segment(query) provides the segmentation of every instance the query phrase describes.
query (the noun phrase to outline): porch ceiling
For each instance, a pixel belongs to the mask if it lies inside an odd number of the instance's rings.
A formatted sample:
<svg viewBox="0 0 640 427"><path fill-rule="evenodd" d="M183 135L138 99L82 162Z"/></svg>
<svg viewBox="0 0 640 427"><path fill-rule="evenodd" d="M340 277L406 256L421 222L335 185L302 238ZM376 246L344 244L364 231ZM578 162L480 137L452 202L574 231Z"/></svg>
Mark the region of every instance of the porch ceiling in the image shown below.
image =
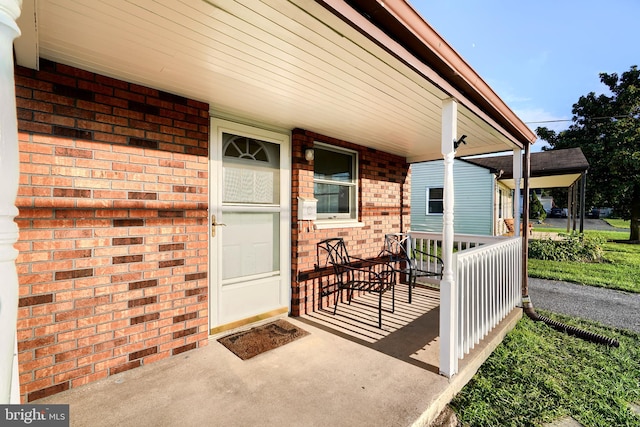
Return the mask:
<svg viewBox="0 0 640 427"><path fill-rule="evenodd" d="M458 135L467 134L467 144L457 149L460 156L509 150L522 143L523 135L515 135L502 128L496 111L485 111L448 85L436 84L419 71L424 63L411 67L369 34L359 28L313 0L135 0L86 1L80 0L25 0L24 13L18 22L24 34L16 43L16 57L19 65L34 66L38 57L209 103L212 114L289 130L298 127L406 157L411 162L440 159L441 101L453 95L459 100Z"/></svg>

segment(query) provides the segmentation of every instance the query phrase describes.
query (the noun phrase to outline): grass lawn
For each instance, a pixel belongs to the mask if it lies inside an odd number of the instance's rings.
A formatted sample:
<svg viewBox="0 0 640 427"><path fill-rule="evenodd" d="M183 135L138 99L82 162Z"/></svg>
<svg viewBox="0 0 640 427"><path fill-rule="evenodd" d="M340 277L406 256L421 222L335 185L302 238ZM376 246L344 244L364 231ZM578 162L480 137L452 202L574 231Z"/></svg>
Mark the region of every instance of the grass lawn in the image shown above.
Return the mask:
<svg viewBox="0 0 640 427"><path fill-rule="evenodd" d="M610 225L617 228L625 229L629 229L630 227L630 220L614 219L608 218L603 221L605 221Z"/></svg>
<svg viewBox="0 0 640 427"><path fill-rule="evenodd" d="M533 322L525 316L483 365L475 376L450 404L465 426L530 426L541 425L570 414L584 426L640 426L640 416L633 414L627 404L640 401L640 334L610 329L588 321L581 321L540 311L552 319L609 337L616 338L620 343L620 348L612 348L588 342L556 331L542 322Z"/></svg>
<svg viewBox="0 0 640 427"><path fill-rule="evenodd" d="M634 244L618 243L614 241L629 239L629 231L591 231L587 230L584 234L597 234L604 237L609 241L603 245L604 252L603 263L564 262L529 259L529 276L539 278L566 281L582 284L622 290L630 292L640 293L640 245ZM544 229L544 231L559 232L565 232L561 229Z"/></svg>

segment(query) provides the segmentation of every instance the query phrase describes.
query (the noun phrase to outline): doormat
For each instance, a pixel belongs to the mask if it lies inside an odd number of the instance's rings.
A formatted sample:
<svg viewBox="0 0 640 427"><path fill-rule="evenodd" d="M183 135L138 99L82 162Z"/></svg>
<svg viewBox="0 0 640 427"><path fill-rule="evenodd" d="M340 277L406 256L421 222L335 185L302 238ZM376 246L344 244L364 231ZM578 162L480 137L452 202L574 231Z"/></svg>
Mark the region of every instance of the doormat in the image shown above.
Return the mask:
<svg viewBox="0 0 640 427"><path fill-rule="evenodd" d="M284 320L280 319L275 321L261 326L255 327L249 330L232 334L218 339L219 342L243 360L249 359L259 354L284 345L309 334L309 333Z"/></svg>

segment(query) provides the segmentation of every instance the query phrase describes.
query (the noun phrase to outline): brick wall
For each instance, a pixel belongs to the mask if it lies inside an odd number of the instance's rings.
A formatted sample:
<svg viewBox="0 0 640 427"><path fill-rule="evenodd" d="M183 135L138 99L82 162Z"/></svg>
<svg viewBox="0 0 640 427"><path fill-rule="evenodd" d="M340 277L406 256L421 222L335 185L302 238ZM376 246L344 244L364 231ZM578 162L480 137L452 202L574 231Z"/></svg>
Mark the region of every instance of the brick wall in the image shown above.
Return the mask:
<svg viewBox="0 0 640 427"><path fill-rule="evenodd" d="M343 237L350 254L362 258L375 257L382 249L385 233L408 231L410 224L410 170L405 158L393 155L296 128L292 133L292 210L292 315L298 315L312 311L319 301L319 282L324 279L313 274L316 261L316 243L321 240L333 237ZM313 161L309 162L304 159L304 147L313 146L314 141L321 142L357 151L359 162L359 204L358 208L359 220L365 226L358 228L343 228L316 230L308 230L297 225L297 196L312 198L314 193L313 178Z"/></svg>
<svg viewBox="0 0 640 427"><path fill-rule="evenodd" d="M208 334L207 269L208 255L207 210L209 105L41 59L41 71L16 67L16 90L19 125L20 162L19 215L16 221L20 228L18 267L20 287L18 330L21 395L25 403L207 344Z"/></svg>

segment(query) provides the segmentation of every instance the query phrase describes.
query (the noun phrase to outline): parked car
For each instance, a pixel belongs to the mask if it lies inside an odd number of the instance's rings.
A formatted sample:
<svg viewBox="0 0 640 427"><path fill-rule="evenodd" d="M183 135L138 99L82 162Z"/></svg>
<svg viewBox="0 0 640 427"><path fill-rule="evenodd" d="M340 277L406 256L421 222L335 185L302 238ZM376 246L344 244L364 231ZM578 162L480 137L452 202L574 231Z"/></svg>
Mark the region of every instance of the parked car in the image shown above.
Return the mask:
<svg viewBox="0 0 640 427"><path fill-rule="evenodd" d="M566 214L564 209L556 207L553 207L549 212L548 217L551 218L566 218L567 214Z"/></svg>
<svg viewBox="0 0 640 427"><path fill-rule="evenodd" d="M600 209L596 208L593 208L587 215L588 218L599 219L600 217Z"/></svg>

